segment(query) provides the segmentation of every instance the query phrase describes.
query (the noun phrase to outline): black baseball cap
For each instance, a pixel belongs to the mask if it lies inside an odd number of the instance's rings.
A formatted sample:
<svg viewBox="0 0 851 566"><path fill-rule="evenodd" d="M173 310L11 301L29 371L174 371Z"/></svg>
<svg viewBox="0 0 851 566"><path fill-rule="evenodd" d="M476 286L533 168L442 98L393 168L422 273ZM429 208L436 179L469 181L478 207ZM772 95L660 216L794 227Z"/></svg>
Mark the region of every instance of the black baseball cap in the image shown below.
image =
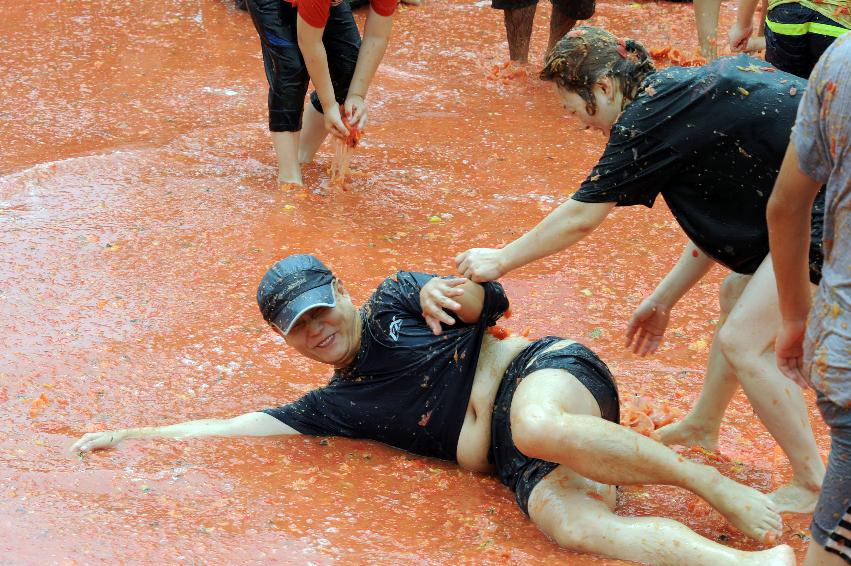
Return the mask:
<svg viewBox="0 0 851 566"><path fill-rule="evenodd" d="M335 278L332 273L322 262L312 255L306 254L292 255L277 262L267 271L260 283L257 292L257 301L264 319L278 328L286 335L298 319L307 311L317 307L335 307L336 303L332 284Z"/></svg>

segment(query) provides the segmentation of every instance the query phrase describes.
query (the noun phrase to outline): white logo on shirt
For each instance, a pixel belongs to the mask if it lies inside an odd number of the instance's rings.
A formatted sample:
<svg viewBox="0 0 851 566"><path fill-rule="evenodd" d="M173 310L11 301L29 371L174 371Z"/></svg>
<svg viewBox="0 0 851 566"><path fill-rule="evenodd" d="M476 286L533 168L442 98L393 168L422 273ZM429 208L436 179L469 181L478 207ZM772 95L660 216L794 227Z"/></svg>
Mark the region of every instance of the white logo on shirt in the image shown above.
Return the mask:
<svg viewBox="0 0 851 566"><path fill-rule="evenodd" d="M390 337L394 341L398 341L399 337L399 330L402 324L402 320L396 318L396 315L394 315L389 326Z"/></svg>

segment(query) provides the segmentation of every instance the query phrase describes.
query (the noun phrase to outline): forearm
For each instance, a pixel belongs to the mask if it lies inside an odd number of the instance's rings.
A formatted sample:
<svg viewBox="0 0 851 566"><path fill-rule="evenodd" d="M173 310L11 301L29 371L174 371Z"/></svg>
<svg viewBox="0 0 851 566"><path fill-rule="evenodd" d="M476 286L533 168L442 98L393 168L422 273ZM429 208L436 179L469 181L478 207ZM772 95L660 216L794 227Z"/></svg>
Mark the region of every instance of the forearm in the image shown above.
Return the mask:
<svg viewBox="0 0 851 566"><path fill-rule="evenodd" d="M253 412L227 419L205 419L189 421L160 427L147 427L118 430L114 433L124 439L169 438L178 439L214 436L264 436L290 434L298 434L295 430L267 414L258 412Z"/></svg>
<svg viewBox="0 0 851 566"><path fill-rule="evenodd" d="M326 110L336 103L335 95L330 75L326 51L322 42L322 29L314 28L307 23L298 15L297 24L298 44L310 77L318 96L323 109Z"/></svg>
<svg viewBox="0 0 851 566"><path fill-rule="evenodd" d="M809 255L811 212L813 201L820 185L807 177L797 169L797 158L790 145L767 208L767 217L771 255L778 290L779 302L782 318L788 321L799 321L806 318L810 306Z"/></svg>
<svg viewBox="0 0 851 566"><path fill-rule="evenodd" d="M774 229L770 231L770 245L772 252L772 261L777 282L779 304L782 320L797 321L805 319L810 308L810 299L808 269L808 241L798 235L802 231L809 232L810 222L808 217L802 219L799 215L778 214L769 217L771 222L776 223Z"/></svg>
<svg viewBox="0 0 851 566"><path fill-rule="evenodd" d="M370 84L382 60L388 44L392 25L392 16L385 17L377 14L371 8L365 24L364 37L359 53L353 77L349 89L349 96L355 95L365 98Z"/></svg>
<svg viewBox="0 0 851 566"><path fill-rule="evenodd" d="M713 267L714 261L690 241L685 247L677 263L656 288L651 296L654 302L672 307Z"/></svg>
<svg viewBox="0 0 851 566"><path fill-rule="evenodd" d="M461 296L455 298L456 302L460 303L461 308L455 311L459 319L466 323L472 323L478 321L481 316L484 302L485 289L482 285L468 280L463 284L461 288L464 292Z"/></svg>
<svg viewBox="0 0 851 566"><path fill-rule="evenodd" d="M603 221L610 210L614 207L614 203L583 203L570 199L553 211L530 231L503 248L504 273L568 248L588 235Z"/></svg>
<svg viewBox="0 0 851 566"><path fill-rule="evenodd" d="M736 22L742 27L748 27L752 26L754 13L760 0L739 0L736 16Z"/></svg>

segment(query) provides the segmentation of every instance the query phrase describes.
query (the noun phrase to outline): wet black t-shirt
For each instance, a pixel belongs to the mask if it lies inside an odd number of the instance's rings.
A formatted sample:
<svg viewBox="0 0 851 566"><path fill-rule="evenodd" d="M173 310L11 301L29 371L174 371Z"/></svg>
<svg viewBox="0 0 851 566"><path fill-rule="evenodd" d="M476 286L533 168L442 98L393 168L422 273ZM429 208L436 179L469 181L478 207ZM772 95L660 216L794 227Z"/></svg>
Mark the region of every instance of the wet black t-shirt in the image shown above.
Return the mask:
<svg viewBox="0 0 851 566"><path fill-rule="evenodd" d="M739 273L753 273L768 253L766 206L788 144L798 105L806 85L803 79L773 69L764 61L742 55L722 58L702 67L690 68L672 67L650 75L644 83L645 88L625 109L613 128L604 154L572 199L584 202L615 202L618 206L643 205L651 207L660 192L675 218L692 241L709 256ZM814 246L820 245L824 196L822 192L817 199L813 214Z"/></svg>
<svg viewBox="0 0 851 566"><path fill-rule="evenodd" d="M423 319L419 296L422 286L435 276L420 273L398 272L395 277L386 279L361 309L362 333L360 350L350 366L336 371L327 386L310 392L295 402L264 411L301 433L320 436L340 436L372 439L421 455L456 461L457 443L465 416L483 337L487 327L495 324L510 305L499 283L486 283L482 313L478 322L467 324L457 319L454 325L443 325L443 335L435 336Z"/></svg>

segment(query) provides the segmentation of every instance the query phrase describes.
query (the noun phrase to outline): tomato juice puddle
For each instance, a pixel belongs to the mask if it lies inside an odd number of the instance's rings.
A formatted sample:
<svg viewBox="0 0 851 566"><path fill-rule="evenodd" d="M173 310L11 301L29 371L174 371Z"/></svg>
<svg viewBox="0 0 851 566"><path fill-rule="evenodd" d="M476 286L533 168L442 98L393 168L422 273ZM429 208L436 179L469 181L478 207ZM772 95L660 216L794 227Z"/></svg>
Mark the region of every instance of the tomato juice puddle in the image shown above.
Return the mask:
<svg viewBox="0 0 851 566"><path fill-rule="evenodd" d="M129 441L115 449L78 458L64 453L76 436L90 430L162 424L197 418L225 417L284 403L329 380L328 368L298 357L262 323L253 298L257 283L268 265L288 253L314 252L339 274L358 304L398 268L452 274L452 256L472 246L500 246L529 229L577 188L602 152L605 140L565 116L549 86L535 79L548 32L548 7L537 10L529 66L520 74L508 66L502 14L471 1L431 0L422 7L400 7L388 52L370 89L367 132L348 156L347 190L311 191L327 182L337 149L326 141L314 163L304 166L305 190L280 190L265 115L267 89L256 35L247 15L225 2L176 3L152 0L140 4L9 6L5 16L0 114L11 127L0 143L6 158L0 168L0 247L8 252L0 266L0 409L7 424L0 438L0 541L5 558L20 564L209 563L427 563L622 564L562 550L537 531L497 479L365 441L311 438ZM622 347L624 329L633 309L673 265L685 240L661 202L651 210L620 210L581 246L514 272L504 281L514 312L499 331L527 336L560 335L584 343L599 353L616 375L629 419L646 430L687 410L699 394L715 320L720 272L712 274L677 305L661 352L648 359L635 358ZM743 396L738 396L723 423L719 454L683 449L683 456L717 466L729 476L767 492L786 480L791 470ZM692 6L659 2L601 2L592 21L658 50L672 45L664 59L692 60L695 45ZM695 496L673 487L624 488L619 513L673 517L705 536L742 548L756 548ZM787 515L783 541L802 553L807 518ZM811 403L819 446L827 453L827 433ZM733 7L723 7L722 28L732 22Z"/></svg>

